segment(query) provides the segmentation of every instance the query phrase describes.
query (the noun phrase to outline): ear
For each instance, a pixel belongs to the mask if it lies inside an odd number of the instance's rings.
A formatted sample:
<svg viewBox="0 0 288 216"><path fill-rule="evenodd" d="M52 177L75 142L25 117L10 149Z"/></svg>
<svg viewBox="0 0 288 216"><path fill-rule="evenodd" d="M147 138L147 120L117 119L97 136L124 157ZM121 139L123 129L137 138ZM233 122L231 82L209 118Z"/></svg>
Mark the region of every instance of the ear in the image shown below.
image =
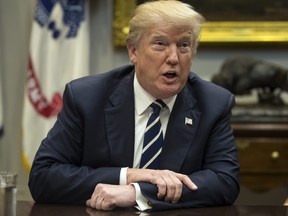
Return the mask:
<svg viewBox="0 0 288 216"><path fill-rule="evenodd" d="M131 43L128 43L127 46L128 53L129 55L130 61L132 64L136 64L137 60L137 52L136 45Z"/></svg>

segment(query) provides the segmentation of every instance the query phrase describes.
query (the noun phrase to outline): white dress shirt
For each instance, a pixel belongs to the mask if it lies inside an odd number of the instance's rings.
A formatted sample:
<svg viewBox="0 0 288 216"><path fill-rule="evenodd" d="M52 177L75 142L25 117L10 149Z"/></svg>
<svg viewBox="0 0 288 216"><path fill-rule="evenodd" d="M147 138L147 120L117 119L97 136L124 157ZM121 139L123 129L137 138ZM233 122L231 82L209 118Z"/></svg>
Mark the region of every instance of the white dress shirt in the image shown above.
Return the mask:
<svg viewBox="0 0 288 216"><path fill-rule="evenodd" d="M144 136L146 125L150 116L153 113L153 109L149 106L158 98L155 98L145 91L139 83L135 73L134 80L134 90L135 112L135 138L133 168L139 168L141 158L144 139ZM167 106L161 109L160 115L160 119L162 127L163 135L163 139L165 136L166 130L168 123L171 111L174 105L177 95L174 96L167 99L163 99L163 101ZM140 188L137 183L133 183L136 190L136 201L138 205L138 209L142 211L151 208L148 204L144 196L142 196ZM120 185L127 185L126 176L128 167L121 169L120 176Z"/></svg>

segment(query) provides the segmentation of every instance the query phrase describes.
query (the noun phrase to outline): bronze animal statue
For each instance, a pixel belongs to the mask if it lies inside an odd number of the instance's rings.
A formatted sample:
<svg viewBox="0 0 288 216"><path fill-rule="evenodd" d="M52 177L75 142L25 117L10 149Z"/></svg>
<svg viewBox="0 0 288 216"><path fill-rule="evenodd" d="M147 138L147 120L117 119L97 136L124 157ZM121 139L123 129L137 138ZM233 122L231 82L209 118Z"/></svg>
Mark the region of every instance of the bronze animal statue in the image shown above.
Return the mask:
<svg viewBox="0 0 288 216"><path fill-rule="evenodd" d="M288 70L278 65L252 58L248 56L237 56L225 60L221 67L219 72L212 77L211 81L216 84L220 85L229 90L236 95L250 94L253 89L256 89L258 93L258 99L259 103L263 103L275 105L283 105L284 103L280 95L284 91L288 91Z"/></svg>

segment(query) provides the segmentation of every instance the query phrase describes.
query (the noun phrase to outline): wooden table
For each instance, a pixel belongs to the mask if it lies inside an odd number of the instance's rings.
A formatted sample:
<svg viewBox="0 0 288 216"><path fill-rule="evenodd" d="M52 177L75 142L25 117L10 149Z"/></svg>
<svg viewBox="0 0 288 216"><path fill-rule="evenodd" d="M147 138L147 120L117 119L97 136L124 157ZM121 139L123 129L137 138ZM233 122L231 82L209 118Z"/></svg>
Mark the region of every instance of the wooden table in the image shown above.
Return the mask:
<svg viewBox="0 0 288 216"><path fill-rule="evenodd" d="M122 209L111 211L99 211L88 208L84 206L60 205L40 204L36 204L31 201L18 201L16 209L16 216L134 216L138 215L165 216L187 216L226 216L253 216L257 215L266 216L288 216L288 206L228 206L220 207L198 208L183 209L164 211L154 212L147 214L139 214L139 212L133 211L126 211Z"/></svg>

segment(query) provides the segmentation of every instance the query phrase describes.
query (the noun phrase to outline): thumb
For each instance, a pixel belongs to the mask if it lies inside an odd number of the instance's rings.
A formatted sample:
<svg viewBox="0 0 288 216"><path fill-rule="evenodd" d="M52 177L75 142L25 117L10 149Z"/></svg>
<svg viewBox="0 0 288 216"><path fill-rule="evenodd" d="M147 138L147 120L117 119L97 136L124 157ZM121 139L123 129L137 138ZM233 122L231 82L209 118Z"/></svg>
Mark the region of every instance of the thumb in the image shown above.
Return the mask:
<svg viewBox="0 0 288 216"><path fill-rule="evenodd" d="M91 206L91 199L88 199L86 202L86 206L92 207Z"/></svg>

